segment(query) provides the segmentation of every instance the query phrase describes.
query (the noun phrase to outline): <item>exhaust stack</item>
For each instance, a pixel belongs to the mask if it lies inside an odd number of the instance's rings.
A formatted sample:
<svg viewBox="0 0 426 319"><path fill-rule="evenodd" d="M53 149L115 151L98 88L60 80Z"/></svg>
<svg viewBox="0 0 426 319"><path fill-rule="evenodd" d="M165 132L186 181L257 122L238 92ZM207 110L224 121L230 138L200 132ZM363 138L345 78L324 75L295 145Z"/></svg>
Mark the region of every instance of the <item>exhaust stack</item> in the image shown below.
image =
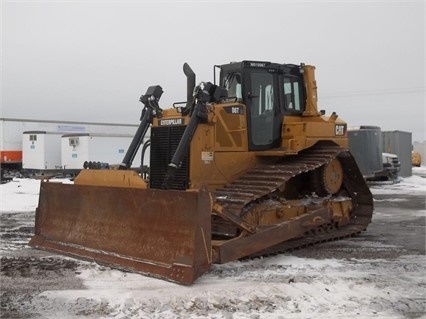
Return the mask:
<svg viewBox="0 0 426 319"><path fill-rule="evenodd" d="M196 76L195 74L191 68L187 63L184 63L183 68L184 73L187 77L187 102L185 108L187 110L191 108L193 103L193 93L196 83Z"/></svg>

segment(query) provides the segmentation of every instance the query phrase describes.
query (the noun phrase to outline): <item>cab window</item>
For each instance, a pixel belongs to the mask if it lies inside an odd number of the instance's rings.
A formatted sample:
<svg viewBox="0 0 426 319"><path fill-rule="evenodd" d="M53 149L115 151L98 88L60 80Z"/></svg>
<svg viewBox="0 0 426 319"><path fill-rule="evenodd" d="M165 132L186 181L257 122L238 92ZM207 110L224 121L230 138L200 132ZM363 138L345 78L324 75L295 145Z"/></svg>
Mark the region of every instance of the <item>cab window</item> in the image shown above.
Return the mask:
<svg viewBox="0 0 426 319"><path fill-rule="evenodd" d="M228 73L224 78L222 86L224 88L228 91L228 96L232 98L236 98L238 100L242 100L242 93L241 78L241 74L239 73Z"/></svg>
<svg viewBox="0 0 426 319"><path fill-rule="evenodd" d="M282 85L284 101L284 108L286 112L295 113L300 113L304 111L303 90L303 84L300 78L293 76L287 75L283 75L283 81Z"/></svg>

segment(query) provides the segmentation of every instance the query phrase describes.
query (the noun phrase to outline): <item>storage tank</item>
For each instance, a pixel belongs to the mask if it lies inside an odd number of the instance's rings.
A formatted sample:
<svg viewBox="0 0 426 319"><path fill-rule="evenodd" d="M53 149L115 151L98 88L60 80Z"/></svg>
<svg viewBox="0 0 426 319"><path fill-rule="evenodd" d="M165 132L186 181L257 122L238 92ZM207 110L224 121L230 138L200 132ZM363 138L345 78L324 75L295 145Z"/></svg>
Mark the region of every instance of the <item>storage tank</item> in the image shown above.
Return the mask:
<svg viewBox="0 0 426 319"><path fill-rule="evenodd" d="M381 128L377 126L359 126L361 127L348 128L349 149L356 161L365 179L366 178L373 178L376 172L380 172L383 168L382 155L382 139Z"/></svg>

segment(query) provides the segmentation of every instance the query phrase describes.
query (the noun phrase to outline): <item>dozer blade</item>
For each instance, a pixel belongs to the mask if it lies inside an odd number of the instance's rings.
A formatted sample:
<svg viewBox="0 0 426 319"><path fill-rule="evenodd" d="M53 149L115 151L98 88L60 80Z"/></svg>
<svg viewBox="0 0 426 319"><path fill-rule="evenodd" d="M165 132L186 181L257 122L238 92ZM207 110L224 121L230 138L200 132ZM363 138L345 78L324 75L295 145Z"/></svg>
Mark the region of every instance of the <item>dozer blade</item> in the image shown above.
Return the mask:
<svg viewBox="0 0 426 319"><path fill-rule="evenodd" d="M183 284L190 284L209 269L211 262L211 203L209 191L201 190L197 192L171 191L147 189L66 184L42 181L40 190L39 205L36 212L35 234L28 245L33 247L95 261L115 267L137 272Z"/></svg>

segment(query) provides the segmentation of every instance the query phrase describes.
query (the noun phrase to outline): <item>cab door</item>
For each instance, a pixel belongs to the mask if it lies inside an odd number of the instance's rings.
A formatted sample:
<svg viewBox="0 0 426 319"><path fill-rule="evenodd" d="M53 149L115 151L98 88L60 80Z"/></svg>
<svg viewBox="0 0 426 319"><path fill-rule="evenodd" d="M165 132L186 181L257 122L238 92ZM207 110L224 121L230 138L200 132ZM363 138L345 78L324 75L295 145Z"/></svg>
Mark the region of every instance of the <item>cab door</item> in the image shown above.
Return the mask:
<svg viewBox="0 0 426 319"><path fill-rule="evenodd" d="M279 95L277 74L274 70L260 69L245 69L245 90L244 94L246 95L244 99L247 105L249 129L248 131L249 137L249 150L267 150L279 146L281 141L281 130L282 118L279 105L278 96Z"/></svg>

